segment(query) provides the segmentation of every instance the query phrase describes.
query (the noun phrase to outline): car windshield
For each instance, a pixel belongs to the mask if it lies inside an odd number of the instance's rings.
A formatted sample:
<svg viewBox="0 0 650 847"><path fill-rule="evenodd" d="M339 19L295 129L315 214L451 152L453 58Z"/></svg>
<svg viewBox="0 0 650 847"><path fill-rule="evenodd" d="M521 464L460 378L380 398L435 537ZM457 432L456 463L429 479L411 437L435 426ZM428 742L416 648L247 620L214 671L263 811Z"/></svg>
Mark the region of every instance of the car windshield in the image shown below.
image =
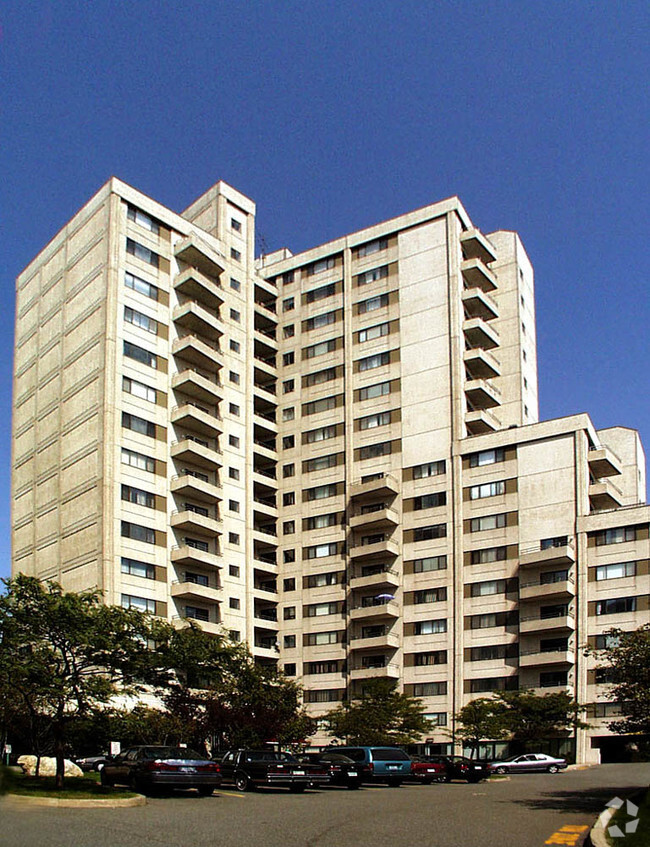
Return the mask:
<svg viewBox="0 0 650 847"><path fill-rule="evenodd" d="M372 758L376 761L410 761L409 756L402 750L391 748L372 748Z"/></svg>
<svg viewBox="0 0 650 847"><path fill-rule="evenodd" d="M173 760L206 760L206 757L189 748L167 746L163 747L148 747L143 750L143 758L154 760L158 759Z"/></svg>

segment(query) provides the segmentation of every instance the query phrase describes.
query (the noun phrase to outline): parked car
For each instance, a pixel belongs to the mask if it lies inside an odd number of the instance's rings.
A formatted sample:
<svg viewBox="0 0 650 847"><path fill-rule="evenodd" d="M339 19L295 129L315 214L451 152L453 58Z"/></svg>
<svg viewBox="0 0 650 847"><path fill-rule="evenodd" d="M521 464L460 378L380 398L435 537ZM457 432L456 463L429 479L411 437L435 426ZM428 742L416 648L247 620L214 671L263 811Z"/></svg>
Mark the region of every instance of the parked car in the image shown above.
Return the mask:
<svg viewBox="0 0 650 847"><path fill-rule="evenodd" d="M133 791L144 792L162 788L177 789L197 789L202 796L209 796L221 782L221 776L219 764L192 750L184 747L143 745L127 748L115 757L109 757L101 770L101 783L108 786L119 785L128 785Z"/></svg>
<svg viewBox="0 0 650 847"><path fill-rule="evenodd" d="M329 768L320 764L301 762L290 753L267 750L237 749L228 751L220 761L221 772L224 780L234 784L238 791L251 790L258 786L277 786L286 787L294 793L302 793L308 785L325 784L330 781Z"/></svg>
<svg viewBox="0 0 650 847"><path fill-rule="evenodd" d="M109 758L109 754L105 753L103 754L75 758L74 761L84 772L93 771L101 771L105 764Z"/></svg>
<svg viewBox="0 0 650 847"><path fill-rule="evenodd" d="M411 774L411 759L404 751L396 747L366 746L338 746L333 748L328 748L325 752L335 752L347 756L360 766L363 783L383 782L393 787L399 786L405 778Z"/></svg>
<svg viewBox="0 0 650 847"><path fill-rule="evenodd" d="M504 760L499 760L489 763L490 772L501 774L510 773L539 772L557 773L558 771L567 767L567 762L565 759L552 757L548 755L539 753L529 753L510 757Z"/></svg>
<svg viewBox="0 0 650 847"><path fill-rule="evenodd" d="M428 784L446 781L446 765L437 761L433 761L430 757L424 756L412 757L410 779L419 783Z"/></svg>
<svg viewBox="0 0 650 847"><path fill-rule="evenodd" d="M306 753L298 757L301 762L320 765L329 771L330 785L340 785L345 786L349 789L358 789L362 783L362 773L357 763L346 755L335 751L327 751L319 753Z"/></svg>
<svg viewBox="0 0 650 847"><path fill-rule="evenodd" d="M470 783L476 783L488 777L490 773L487 763L479 760L475 760L462 756L433 756L428 759L435 763L439 763L445 767L445 781L460 780L464 780Z"/></svg>

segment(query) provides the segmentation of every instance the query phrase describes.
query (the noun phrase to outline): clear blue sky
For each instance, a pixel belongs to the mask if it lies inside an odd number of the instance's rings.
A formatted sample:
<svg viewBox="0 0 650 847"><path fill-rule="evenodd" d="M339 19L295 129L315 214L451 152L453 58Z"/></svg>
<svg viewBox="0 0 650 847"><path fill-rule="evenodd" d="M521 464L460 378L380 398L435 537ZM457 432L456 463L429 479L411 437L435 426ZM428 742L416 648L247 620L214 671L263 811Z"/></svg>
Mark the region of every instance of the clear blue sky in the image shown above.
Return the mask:
<svg viewBox="0 0 650 847"><path fill-rule="evenodd" d="M220 177L253 198L258 203L258 226L270 250L285 245L296 251L453 194L458 194L481 230L514 229L520 233L536 270L541 415L548 418L587 410L598 427L622 424L639 429L650 451L648 368L650 310L648 276L648 104L650 3L624 2L429 0L358 0L319 2L313 0L154 2L8 0L1 9L0 69L2 76L2 261L0 272L1 389L5 400L0 410L0 577L9 573L9 479L14 280L17 274L112 173L179 212Z"/></svg>

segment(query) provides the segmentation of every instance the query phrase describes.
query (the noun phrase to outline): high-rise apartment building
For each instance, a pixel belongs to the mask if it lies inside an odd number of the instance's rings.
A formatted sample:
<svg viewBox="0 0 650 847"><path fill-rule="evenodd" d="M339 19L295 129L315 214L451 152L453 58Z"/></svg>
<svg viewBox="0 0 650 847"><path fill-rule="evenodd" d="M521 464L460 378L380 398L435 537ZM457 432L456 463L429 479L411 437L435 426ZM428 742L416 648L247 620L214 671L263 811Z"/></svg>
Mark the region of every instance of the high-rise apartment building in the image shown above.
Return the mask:
<svg viewBox="0 0 650 847"><path fill-rule="evenodd" d="M116 179L111 179L57 235L18 278L13 429L13 568L78 590L98 586L107 600L245 639L259 662L275 662L303 684L307 706L315 716L358 694L368 678L387 677L422 700L437 729L427 741L433 746L453 743L455 714L469 699L503 689L568 690L590 707L591 729L576 734L576 755L581 762L617 754L607 723L616 712L587 644L601 646L611 626L630 630L650 620L650 509L645 503L645 459L636 431L617 427L597 431L586 414L539 422L538 410L533 270L515 232L480 233L454 197L293 256L285 249L254 260L255 205L221 181L179 216Z"/></svg>

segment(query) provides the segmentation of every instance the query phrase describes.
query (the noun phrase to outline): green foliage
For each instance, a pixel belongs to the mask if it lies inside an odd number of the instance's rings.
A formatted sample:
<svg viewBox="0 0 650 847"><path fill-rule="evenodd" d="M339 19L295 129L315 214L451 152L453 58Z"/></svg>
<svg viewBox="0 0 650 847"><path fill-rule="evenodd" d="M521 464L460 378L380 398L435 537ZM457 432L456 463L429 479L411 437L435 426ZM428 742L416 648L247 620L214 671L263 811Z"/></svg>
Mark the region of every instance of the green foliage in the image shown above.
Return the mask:
<svg viewBox="0 0 650 847"><path fill-rule="evenodd" d="M597 654L607 671L611 686L609 692L613 700L620 704L622 718L609 724L609 728L615 732L623 734L633 734L637 733L650 734L650 624L646 624L635 631L625 632L619 629L613 629L607 632L611 645Z"/></svg>
<svg viewBox="0 0 650 847"><path fill-rule="evenodd" d="M460 710L456 716L457 737L472 749L472 755L482 741L503 739L508 733L508 710L506 704L499 700L487 698L478 698L471 701Z"/></svg>
<svg viewBox="0 0 650 847"><path fill-rule="evenodd" d="M577 727L585 727L589 726L580 720L580 713L585 710L566 692L549 693L544 695L538 695L533 692L524 690L520 691L503 691L498 693L498 700L505 706L504 725L510 734L513 741L518 742L524 745L561 734Z"/></svg>
<svg viewBox="0 0 650 847"><path fill-rule="evenodd" d="M330 712L322 719L333 736L352 744L373 745L404 745L414 742L430 730L432 724L423 716L423 707L420 701L396 690L396 683L391 680L377 679L366 682L360 700L347 703Z"/></svg>

